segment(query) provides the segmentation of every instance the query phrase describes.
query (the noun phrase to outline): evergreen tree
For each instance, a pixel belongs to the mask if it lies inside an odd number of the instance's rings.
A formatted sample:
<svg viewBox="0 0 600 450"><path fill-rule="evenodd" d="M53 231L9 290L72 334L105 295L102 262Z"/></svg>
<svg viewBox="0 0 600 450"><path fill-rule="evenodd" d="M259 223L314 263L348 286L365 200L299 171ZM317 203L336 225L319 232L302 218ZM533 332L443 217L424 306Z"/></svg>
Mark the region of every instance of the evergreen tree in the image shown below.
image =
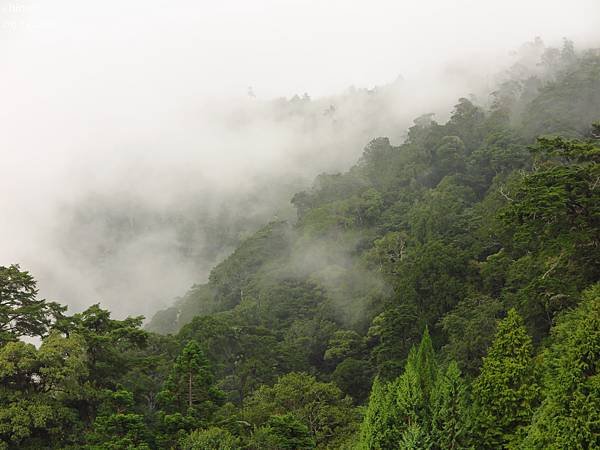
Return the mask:
<svg viewBox="0 0 600 450"><path fill-rule="evenodd" d="M383 381L376 377L373 384L366 413L361 427L359 448L366 450L373 449L391 449L395 448L399 438L399 434L397 428L396 403L395 390L390 389L391 385Z"/></svg>
<svg viewBox="0 0 600 450"><path fill-rule="evenodd" d="M461 373L456 362L451 362L449 366L440 374L431 396L432 417L431 422L431 434L433 442L433 448L441 450L453 450L465 448L469 432L469 426L466 384L461 377Z"/></svg>
<svg viewBox="0 0 600 450"><path fill-rule="evenodd" d="M408 440L412 442L417 426L420 434L427 428L427 423L428 413L426 399L422 388L423 382L423 377L418 368L419 358L419 352L413 348L407 362L404 372L395 383L396 405L397 411L395 415L397 421L396 426L400 436L400 441Z"/></svg>
<svg viewBox="0 0 600 450"><path fill-rule="evenodd" d="M432 409L430 403L432 393L435 387L437 376L437 361L429 333L426 326L418 348L413 348L408 357L404 372L395 383L396 388L397 426L401 435L400 440L407 448L427 448L430 437L430 426ZM412 445L420 445L426 447L412 447Z"/></svg>
<svg viewBox="0 0 600 450"><path fill-rule="evenodd" d="M187 428L194 424L196 428L207 423L213 412L224 401L224 394L214 386L215 380L208 360L197 342L192 340L187 343L176 359L170 374L165 383L164 388L159 395L159 401L166 415L165 420L167 422L180 416L184 416L186 420L180 421Z"/></svg>
<svg viewBox="0 0 600 450"><path fill-rule="evenodd" d="M425 445L429 440L431 409L429 405L429 399L434 390L437 377L437 363L430 336L426 327L418 348L414 347L410 351L404 371L393 383L385 384L377 378L374 382L368 407L361 430L361 447L367 449L396 449L401 442L409 448L413 445Z"/></svg>
<svg viewBox="0 0 600 450"><path fill-rule="evenodd" d="M402 435L401 439L397 448L404 450L425 450L430 448L429 438L428 434L424 431L423 427L417 423L411 423L406 429Z"/></svg>
<svg viewBox="0 0 600 450"><path fill-rule="evenodd" d="M578 308L564 316L552 331L552 344L545 353L544 399L541 406L534 416L532 425L522 447L526 449L538 449L567 450L600 448L600 283L585 292L583 301Z"/></svg>
<svg viewBox="0 0 600 450"><path fill-rule="evenodd" d="M420 343L418 349L416 357L416 372L418 376L421 389L425 402L428 403L431 392L436 382L437 373L438 371L436 357L428 328L426 326Z"/></svg>
<svg viewBox="0 0 600 450"><path fill-rule="evenodd" d="M533 376L532 351L532 343L521 318L515 309L510 309L506 318L499 323L495 338L484 360L481 372L473 384L473 391L475 399L476 440L475 447L483 449L494 449L503 448L521 432L531 418L537 396L537 387Z"/></svg>

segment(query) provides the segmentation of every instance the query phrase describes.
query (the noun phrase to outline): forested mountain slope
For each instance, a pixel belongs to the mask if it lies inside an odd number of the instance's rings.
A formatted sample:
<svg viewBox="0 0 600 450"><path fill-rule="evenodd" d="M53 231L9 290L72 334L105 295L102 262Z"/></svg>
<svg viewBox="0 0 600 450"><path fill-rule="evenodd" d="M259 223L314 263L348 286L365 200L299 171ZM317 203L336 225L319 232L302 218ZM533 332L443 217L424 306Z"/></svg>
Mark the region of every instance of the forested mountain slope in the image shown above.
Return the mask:
<svg viewBox="0 0 600 450"><path fill-rule="evenodd" d="M600 55L596 50L576 54L567 41L562 50L551 49L544 54L545 77L515 72L492 93L493 103L485 109L465 98L459 99L448 122L438 124L431 115L419 116L400 146L380 137L368 143L360 160L346 173L319 175L311 188L292 197L298 216L296 223L278 221L267 224L212 270L208 283L194 286L175 306L156 314L144 332L139 317L118 322L97 306L70 317L57 305L35 300L35 282L17 267L1 268L0 298L23 305L17 316L3 321L0 354L0 440L11 448L113 448L306 449L310 448L419 449L499 448L554 449L598 448L600 441L600 179ZM20 335L46 335L39 350L16 339Z"/></svg>
<svg viewBox="0 0 600 450"><path fill-rule="evenodd" d="M386 135L397 141L421 110L437 112L443 118L450 113L453 100L462 93L466 85L476 93L486 74L476 73L478 81L468 82L456 76L444 76L445 83L429 83L438 89L417 90L412 81L400 79L369 89L350 88L337 94L324 97L294 96L290 98L264 99L248 96L205 103L197 99L192 109L175 110L164 122L142 130L140 140L132 135L127 143L103 144L121 151L99 153L99 160L80 163L76 155L64 162L53 160L56 166L68 166L71 172L45 192L61 199L52 200L39 221L55 223L52 227L32 227L30 234L17 225L12 241L18 241L20 232L45 258L30 267L42 284L42 292L59 293L61 300L77 310L85 309L90 298L99 299L116 315L137 314L151 315L185 291L194 282L207 279L211 269L248 237L274 217L293 219L296 213L289 201L293 194L309 185L316 174L325 171L347 170L361 154L362 148L373 136ZM8 244L5 252L20 261L31 261L24 246ZM75 186L67 186L73 176L78 176L88 166L103 177L87 177ZM7 210L11 203L20 211L18 204L14 199L5 207L7 220L0 223L6 228L19 216ZM177 123L176 129L170 129L170 122ZM127 291L127 302L120 300ZM195 96L185 100L194 103Z"/></svg>

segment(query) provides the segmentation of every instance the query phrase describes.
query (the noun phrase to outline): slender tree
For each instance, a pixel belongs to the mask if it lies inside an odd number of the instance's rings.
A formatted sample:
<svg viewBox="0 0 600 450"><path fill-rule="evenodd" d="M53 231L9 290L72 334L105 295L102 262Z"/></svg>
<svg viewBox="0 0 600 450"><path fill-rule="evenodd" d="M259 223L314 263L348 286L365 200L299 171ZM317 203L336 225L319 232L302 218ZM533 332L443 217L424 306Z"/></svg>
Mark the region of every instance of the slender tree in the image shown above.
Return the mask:
<svg viewBox="0 0 600 450"><path fill-rule="evenodd" d="M418 376L421 389L425 402L428 403L431 392L433 389L436 381L438 370L435 352L433 346L428 328L426 326L420 343L418 349L416 357L416 372Z"/></svg>
<svg viewBox="0 0 600 450"><path fill-rule="evenodd" d="M360 448L365 450L372 449L389 449L396 448L399 437L397 426L396 403L394 384L383 382L378 376L374 381L370 395L368 407L361 427L360 438Z"/></svg>
<svg viewBox="0 0 600 450"><path fill-rule="evenodd" d="M553 330L552 344L545 353L544 399L541 406L534 416L532 425L522 447L526 449L540 449L567 450L600 448L600 357L600 284L597 284L584 293L584 300L578 308L563 317Z"/></svg>
<svg viewBox="0 0 600 450"><path fill-rule="evenodd" d="M222 403L223 393L214 387L215 380L208 360L197 342L192 340L187 343L176 359L170 374L160 395L163 404L169 409L205 420L209 417L218 404Z"/></svg>
<svg viewBox="0 0 600 450"><path fill-rule="evenodd" d="M518 437L531 418L537 397L537 386L533 377L532 343L521 318L515 309L510 309L506 318L499 323L495 338L484 360L481 372L475 381L473 387L477 433L476 447L483 449L495 449L502 448Z"/></svg>
<svg viewBox="0 0 600 450"><path fill-rule="evenodd" d="M451 362L444 372L440 373L436 384L431 394L431 434L433 442L433 448L441 450L453 450L465 448L469 432L469 412L466 394L466 384L462 378L460 370L456 362Z"/></svg>

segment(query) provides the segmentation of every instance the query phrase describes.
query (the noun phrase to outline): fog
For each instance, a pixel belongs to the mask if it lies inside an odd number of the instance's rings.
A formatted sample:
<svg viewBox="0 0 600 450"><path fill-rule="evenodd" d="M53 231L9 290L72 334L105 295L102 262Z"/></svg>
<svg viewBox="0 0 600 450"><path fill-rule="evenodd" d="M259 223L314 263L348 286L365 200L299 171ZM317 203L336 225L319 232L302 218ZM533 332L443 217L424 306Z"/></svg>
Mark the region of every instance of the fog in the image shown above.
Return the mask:
<svg viewBox="0 0 600 450"><path fill-rule="evenodd" d="M321 172L345 170L356 160L371 137L386 136L398 144L415 117L431 112L444 121L458 97L469 96L484 104L499 74L522 57L521 45L539 35L549 45L559 45L564 35L581 47L597 45L600 38L600 4L597 0L555 1L438 1L420 2L276 1L170 2L159 0L119 2L31 1L0 1L0 265L18 263L37 277L42 296L68 304L73 312L99 301L118 315L151 314L185 292L192 283L205 281L211 267L229 253L239 240L270 219L295 217L288 199Z"/></svg>

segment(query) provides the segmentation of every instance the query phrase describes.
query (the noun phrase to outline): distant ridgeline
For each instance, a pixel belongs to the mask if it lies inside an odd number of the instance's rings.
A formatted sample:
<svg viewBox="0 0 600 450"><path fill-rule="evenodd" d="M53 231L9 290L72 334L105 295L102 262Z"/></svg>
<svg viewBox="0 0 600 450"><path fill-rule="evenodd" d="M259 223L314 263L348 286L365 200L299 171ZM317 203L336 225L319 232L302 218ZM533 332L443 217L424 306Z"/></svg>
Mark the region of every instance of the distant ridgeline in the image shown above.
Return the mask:
<svg viewBox="0 0 600 450"><path fill-rule="evenodd" d="M35 283L16 267L0 269L0 448L48 448L323 449L575 449L600 448L600 67L600 55L596 50L577 54L567 40L562 49L546 49L535 74L516 66L499 83L486 109L462 97L445 125L426 114L416 119L402 144L394 147L386 137L369 142L360 160L347 173L318 175L312 188L292 197L299 216L295 224L278 221L265 225L211 271L208 283L195 286L171 307L156 314L143 331L139 317L118 322L97 306L69 318L56 304L31 303L14 319L4 313L9 298L13 305L35 297ZM21 335L46 335L39 350L15 339ZM17 279L33 284L28 291L18 287Z"/></svg>
<svg viewBox="0 0 600 450"><path fill-rule="evenodd" d="M297 224L271 223L241 244L232 255L213 269L208 283L194 286L170 308L158 312L147 326L148 330L163 333L176 332L195 317L229 310L241 303L257 303L272 311L273 302L279 304L286 299L272 299L274 284L291 281L320 285L326 291L324 302L333 307L339 295L342 309L334 311L336 321L342 319L345 326L369 328L377 310L372 310L374 286L356 291L357 286L346 286L360 272L378 287L377 298L397 296L372 279L379 279L391 288L400 276L390 277L390 267L384 267L382 256L395 241L402 242L403 253L420 253L416 248L438 241L453 245L466 263L485 260L506 246L489 229L491 221L510 199L508 193L519 182L524 170L531 170L534 161L529 148L539 135L552 134L570 138L590 138L592 123L600 119L600 93L598 75L599 51L590 50L579 59L567 49L562 51L548 51L542 61L547 65L546 81L513 68L513 72L524 78L507 78L491 95L493 100L487 112L464 98L460 99L450 120L444 125L436 124L431 114L417 118L403 145L393 147L387 138L377 138L368 144L360 161L348 173L319 175L310 191L297 193L292 200L298 212ZM331 287L331 276L338 277Z"/></svg>

